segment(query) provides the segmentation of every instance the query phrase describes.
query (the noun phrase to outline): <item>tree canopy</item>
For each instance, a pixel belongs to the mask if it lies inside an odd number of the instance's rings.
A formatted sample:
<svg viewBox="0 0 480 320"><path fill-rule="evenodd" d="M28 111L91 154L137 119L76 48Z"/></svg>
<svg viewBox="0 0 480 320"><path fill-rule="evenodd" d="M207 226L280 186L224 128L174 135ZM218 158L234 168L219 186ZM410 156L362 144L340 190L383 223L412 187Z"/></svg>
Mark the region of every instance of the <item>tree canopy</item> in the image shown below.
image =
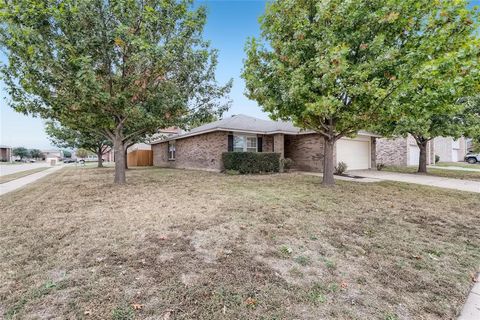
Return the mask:
<svg viewBox="0 0 480 320"><path fill-rule="evenodd" d="M44 155L41 150L37 149L32 149L30 150L29 151L29 156L32 158L38 159L44 157Z"/></svg>
<svg viewBox="0 0 480 320"><path fill-rule="evenodd" d="M463 117L466 129L464 135L473 139L474 149L475 152L480 152L480 94L467 98L463 101L465 105L463 112Z"/></svg>
<svg viewBox="0 0 480 320"><path fill-rule="evenodd" d="M60 148L80 149L85 149L96 154L98 158L98 167L102 167L102 155L106 153L112 146L112 142L104 136L95 131L83 130L74 130L67 127L63 127L58 123L51 121L47 121L45 129L46 133L49 135L51 143Z"/></svg>
<svg viewBox="0 0 480 320"><path fill-rule="evenodd" d="M451 28L471 28L473 13L465 11L466 1L396 0L321 1L311 0L300 1L287 0L270 2L261 20L261 39L249 39L246 48L247 56L243 74L247 88L247 96L255 100L275 119L293 120L298 126L316 131L324 137L324 184L333 184L333 158L335 141L343 137L356 135L359 130L370 128L381 121L387 110L392 110L392 103L399 90L410 90L410 84L418 62L421 66L436 49L434 38L438 33L440 42L452 32ZM456 37L451 43L454 47L461 43ZM444 56L439 60L446 63L448 56ZM460 21L450 23L449 18ZM456 75L450 74L451 81ZM469 33L457 30L464 35Z"/></svg>
<svg viewBox="0 0 480 320"><path fill-rule="evenodd" d="M386 117L381 117L376 130L388 136L405 136L409 134L414 137L420 149L419 172L426 172L426 143L438 136L449 136L457 138L472 130L470 121L464 121L466 117L470 117L471 111L466 108L469 104L461 103L462 98L480 91L480 41L477 35L479 11L468 9L466 1L439 1L435 8L422 21L421 27L405 46L410 54L401 59L405 67L396 75L401 79L409 80L402 82L393 99L386 111Z"/></svg>
<svg viewBox="0 0 480 320"><path fill-rule="evenodd" d="M1 70L11 99L10 104L17 111L41 116L58 122L63 126L74 130L89 129L103 135L114 143L116 166L115 183L125 183L124 158L124 144L141 135L152 134L161 127L178 126L193 118L213 114L221 115L229 105L229 101L225 96L230 90L231 82L221 86L216 82L214 73L217 63L217 54L201 36L206 20L206 10L203 6L193 10L190 0L114 0L110 1L92 0L77 1L73 0L56 1L16 0L7 2L1 10L0 45L7 51L8 63Z"/></svg>
<svg viewBox="0 0 480 320"><path fill-rule="evenodd" d="M17 148L13 148L12 152L14 156L20 157L20 159L26 158L26 157L30 156L30 153L28 149L24 147L15 147Z"/></svg>

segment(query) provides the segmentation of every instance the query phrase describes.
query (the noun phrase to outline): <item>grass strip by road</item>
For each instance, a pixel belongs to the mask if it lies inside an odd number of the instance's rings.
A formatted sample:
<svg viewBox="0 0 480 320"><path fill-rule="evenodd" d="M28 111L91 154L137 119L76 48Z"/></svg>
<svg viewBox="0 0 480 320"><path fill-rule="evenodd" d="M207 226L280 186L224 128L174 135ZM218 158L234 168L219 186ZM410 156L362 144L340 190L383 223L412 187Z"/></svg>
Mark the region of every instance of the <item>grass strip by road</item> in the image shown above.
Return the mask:
<svg viewBox="0 0 480 320"><path fill-rule="evenodd" d="M0 184L1 184L15 180L29 175L49 169L49 167L40 167L42 168L37 168L23 171L3 176L0 177Z"/></svg>
<svg viewBox="0 0 480 320"><path fill-rule="evenodd" d="M448 170L442 169L428 168L426 176L436 176L438 177L449 178L467 180L480 181L480 172L457 170ZM383 169L383 171L403 173L417 174L417 167L408 167L392 166L388 166Z"/></svg>
<svg viewBox="0 0 480 320"><path fill-rule="evenodd" d="M458 167L472 169L480 169L480 163L473 164L469 164L464 162L439 162L434 165L441 167Z"/></svg>

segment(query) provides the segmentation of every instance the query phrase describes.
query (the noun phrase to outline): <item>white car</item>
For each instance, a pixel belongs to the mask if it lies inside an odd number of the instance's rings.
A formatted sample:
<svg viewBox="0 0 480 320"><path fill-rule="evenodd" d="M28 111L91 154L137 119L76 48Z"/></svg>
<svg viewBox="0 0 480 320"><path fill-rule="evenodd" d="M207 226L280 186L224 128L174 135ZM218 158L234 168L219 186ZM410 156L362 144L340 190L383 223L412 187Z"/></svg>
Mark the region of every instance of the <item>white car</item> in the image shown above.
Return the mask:
<svg viewBox="0 0 480 320"><path fill-rule="evenodd" d="M464 160L469 163L472 164L479 162L480 162L480 153L469 153L465 156Z"/></svg>

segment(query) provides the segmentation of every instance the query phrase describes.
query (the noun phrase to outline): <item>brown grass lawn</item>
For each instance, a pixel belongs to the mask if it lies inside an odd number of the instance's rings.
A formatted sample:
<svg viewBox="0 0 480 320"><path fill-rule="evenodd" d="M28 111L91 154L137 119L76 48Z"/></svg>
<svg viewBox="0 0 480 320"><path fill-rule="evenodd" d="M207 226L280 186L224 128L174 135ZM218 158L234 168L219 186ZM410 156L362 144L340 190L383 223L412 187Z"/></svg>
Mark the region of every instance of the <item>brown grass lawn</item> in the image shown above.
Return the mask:
<svg viewBox="0 0 480 320"><path fill-rule="evenodd" d="M323 188L318 177L293 174L253 176L228 176L214 173L150 168L128 170L128 186L112 186L113 169L66 168L26 188L0 198L0 317L16 319L349 319L454 319L464 302L480 260L480 196L474 194L389 182L370 184L340 182L332 189Z"/></svg>
<svg viewBox="0 0 480 320"><path fill-rule="evenodd" d="M427 168L427 175L449 178L459 179L466 180L480 181L480 172L459 170L451 170L443 169ZM401 166L388 166L383 169L385 171L405 173L417 173L417 167L413 167L411 166L407 167Z"/></svg>

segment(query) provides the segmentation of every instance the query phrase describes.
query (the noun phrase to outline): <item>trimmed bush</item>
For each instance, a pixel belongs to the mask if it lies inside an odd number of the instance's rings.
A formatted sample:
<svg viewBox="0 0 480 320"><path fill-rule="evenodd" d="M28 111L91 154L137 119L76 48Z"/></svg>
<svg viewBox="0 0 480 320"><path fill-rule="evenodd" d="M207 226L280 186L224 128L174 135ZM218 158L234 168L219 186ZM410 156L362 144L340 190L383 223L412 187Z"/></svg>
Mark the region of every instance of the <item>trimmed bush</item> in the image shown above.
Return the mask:
<svg viewBox="0 0 480 320"><path fill-rule="evenodd" d="M250 152L224 152L222 156L224 167L226 171L231 170L237 171L241 174L263 173L274 172L279 172L280 168L280 153Z"/></svg>
<svg viewBox="0 0 480 320"><path fill-rule="evenodd" d="M346 163L342 162L339 162L337 166L334 169L334 174L338 175L342 175L347 169L348 168Z"/></svg>
<svg viewBox="0 0 480 320"><path fill-rule="evenodd" d="M288 158L283 158L285 159L282 159L283 168L286 172L287 171L292 168L294 163L292 159Z"/></svg>

